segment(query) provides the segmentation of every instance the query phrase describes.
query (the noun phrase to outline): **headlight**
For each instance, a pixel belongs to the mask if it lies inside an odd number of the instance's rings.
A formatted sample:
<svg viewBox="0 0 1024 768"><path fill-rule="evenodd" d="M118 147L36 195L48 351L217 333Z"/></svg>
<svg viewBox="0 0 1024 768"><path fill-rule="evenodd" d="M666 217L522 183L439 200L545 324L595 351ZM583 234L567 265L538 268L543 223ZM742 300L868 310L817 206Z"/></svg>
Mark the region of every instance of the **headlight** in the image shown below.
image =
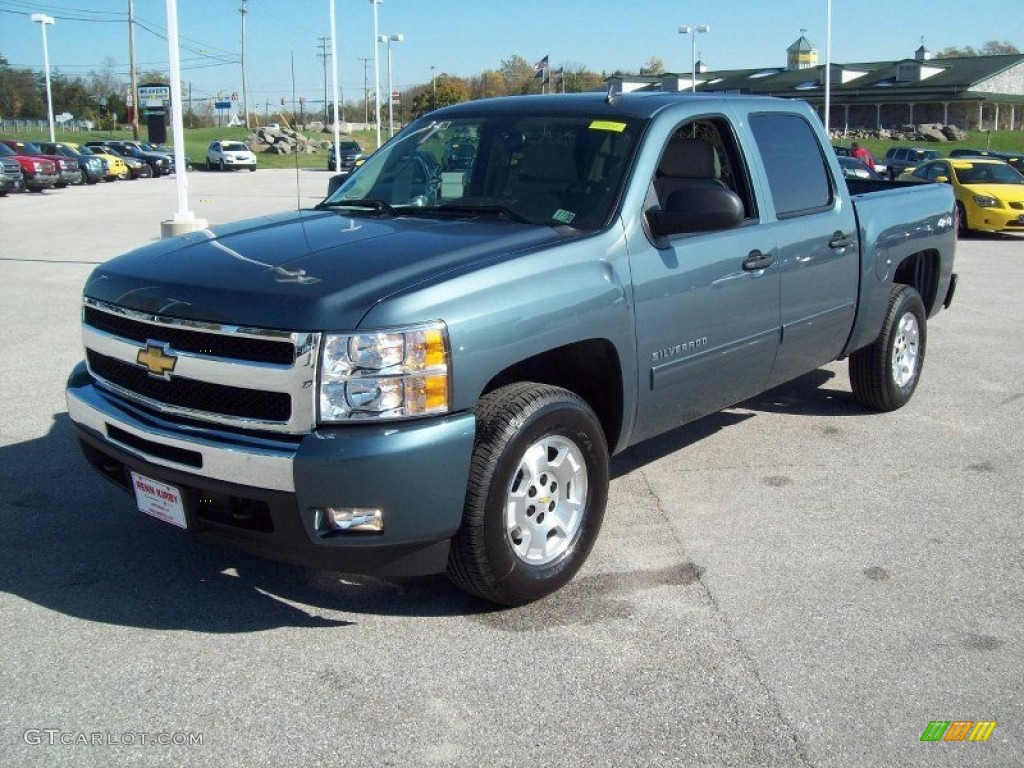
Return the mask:
<svg viewBox="0 0 1024 768"><path fill-rule="evenodd" d="M992 207L996 208L1001 206L1000 202L997 198L987 195L976 195L972 197L974 201L979 207Z"/></svg>
<svg viewBox="0 0 1024 768"><path fill-rule="evenodd" d="M450 396L450 358L446 327L440 322L408 328L384 330L370 333L324 334L319 379L319 399L320 421L326 423L357 419L397 419L448 413Z"/></svg>

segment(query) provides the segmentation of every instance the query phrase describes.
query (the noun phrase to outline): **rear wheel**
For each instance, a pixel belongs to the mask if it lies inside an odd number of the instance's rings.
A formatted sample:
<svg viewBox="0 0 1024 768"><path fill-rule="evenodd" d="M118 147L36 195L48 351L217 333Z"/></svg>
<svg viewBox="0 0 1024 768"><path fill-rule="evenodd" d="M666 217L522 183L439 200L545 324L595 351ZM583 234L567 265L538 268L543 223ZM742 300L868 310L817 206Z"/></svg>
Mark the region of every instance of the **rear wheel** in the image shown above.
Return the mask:
<svg viewBox="0 0 1024 768"><path fill-rule="evenodd" d="M140 169L140 177L145 178L150 178L154 176L153 171L151 167L148 163L143 165Z"/></svg>
<svg viewBox="0 0 1024 768"><path fill-rule="evenodd" d="M872 344L853 353L849 360L849 372L853 393L857 400L869 408L880 411L896 410L909 402L918 384L926 352L926 311L920 296L915 289L907 285L895 284L891 290L888 310L879 336Z"/></svg>
<svg viewBox="0 0 1024 768"><path fill-rule="evenodd" d="M461 529L452 541L447 574L462 589L498 604L520 605L542 598L567 583L581 567L593 546L602 523L608 492L608 451L602 428L590 406L574 393L555 387L528 382L504 386L481 399L476 408L477 430Z"/></svg>

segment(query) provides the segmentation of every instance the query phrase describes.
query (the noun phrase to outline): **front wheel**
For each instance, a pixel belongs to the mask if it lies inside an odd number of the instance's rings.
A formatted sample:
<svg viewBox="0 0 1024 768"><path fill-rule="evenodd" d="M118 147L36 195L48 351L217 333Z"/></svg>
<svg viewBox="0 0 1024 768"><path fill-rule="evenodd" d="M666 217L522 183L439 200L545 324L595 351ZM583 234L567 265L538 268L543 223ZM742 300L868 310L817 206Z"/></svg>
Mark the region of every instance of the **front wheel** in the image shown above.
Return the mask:
<svg viewBox="0 0 1024 768"><path fill-rule="evenodd" d="M908 285L894 284L891 290L888 308L879 336L872 344L853 353L849 360L849 371L853 394L864 405L877 411L894 411L909 402L918 384L924 360L926 347L926 311L920 296L916 290Z"/></svg>
<svg viewBox="0 0 1024 768"><path fill-rule="evenodd" d="M968 236L970 232L968 225L966 210L961 202L957 201L956 205L955 214L957 236L960 238L964 238Z"/></svg>
<svg viewBox="0 0 1024 768"><path fill-rule="evenodd" d="M447 574L457 586L484 599L504 605L521 605L544 597L567 583L581 567L594 544L603 519L609 487L608 450L602 427L589 405L574 393L556 387L531 383L522 383L505 386L483 397L476 407L477 431L461 528L452 541Z"/></svg>
<svg viewBox="0 0 1024 768"><path fill-rule="evenodd" d="M141 167L140 172L140 177L145 178L149 178L153 177L154 173L152 168L147 163Z"/></svg>

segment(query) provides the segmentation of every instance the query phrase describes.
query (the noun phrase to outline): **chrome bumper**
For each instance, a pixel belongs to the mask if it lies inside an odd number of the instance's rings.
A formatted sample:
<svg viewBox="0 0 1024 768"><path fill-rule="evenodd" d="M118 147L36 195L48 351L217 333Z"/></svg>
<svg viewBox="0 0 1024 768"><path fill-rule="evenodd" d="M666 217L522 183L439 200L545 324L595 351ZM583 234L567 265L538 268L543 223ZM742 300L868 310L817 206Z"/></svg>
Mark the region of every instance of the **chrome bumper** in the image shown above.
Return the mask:
<svg viewBox="0 0 1024 768"><path fill-rule="evenodd" d="M129 410L113 402L91 383L76 384L72 382L66 392L69 418L79 426L89 430L120 449L147 462L212 479L276 491L295 492L294 465L298 445L272 441L249 442L232 434L225 434L225 441L211 440L209 430L197 430L192 434L167 426L162 426L155 420L144 420ZM196 453L201 457L200 466L177 462L144 450L146 444ZM133 438L136 445L130 445L117 437L118 431Z"/></svg>

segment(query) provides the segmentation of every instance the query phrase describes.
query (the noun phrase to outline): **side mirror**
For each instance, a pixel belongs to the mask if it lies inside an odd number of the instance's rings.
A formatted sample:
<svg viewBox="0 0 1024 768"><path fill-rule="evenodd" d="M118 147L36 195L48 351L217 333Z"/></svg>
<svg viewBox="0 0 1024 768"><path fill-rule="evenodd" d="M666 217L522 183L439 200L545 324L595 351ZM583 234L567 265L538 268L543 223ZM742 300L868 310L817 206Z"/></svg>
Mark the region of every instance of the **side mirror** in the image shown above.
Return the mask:
<svg viewBox="0 0 1024 768"><path fill-rule="evenodd" d="M940 176L936 177L935 182L940 183L950 183L950 179L946 176Z"/></svg>
<svg viewBox="0 0 1024 768"><path fill-rule="evenodd" d="M741 199L731 190L717 184L708 184L676 190L669 196L664 209L650 209L646 214L653 233L660 238L677 234L707 232L735 228L744 221L744 207Z"/></svg>
<svg viewBox="0 0 1024 768"><path fill-rule="evenodd" d="M329 180L327 196L331 196L341 185L346 180L349 178L349 174L339 174L331 177Z"/></svg>

